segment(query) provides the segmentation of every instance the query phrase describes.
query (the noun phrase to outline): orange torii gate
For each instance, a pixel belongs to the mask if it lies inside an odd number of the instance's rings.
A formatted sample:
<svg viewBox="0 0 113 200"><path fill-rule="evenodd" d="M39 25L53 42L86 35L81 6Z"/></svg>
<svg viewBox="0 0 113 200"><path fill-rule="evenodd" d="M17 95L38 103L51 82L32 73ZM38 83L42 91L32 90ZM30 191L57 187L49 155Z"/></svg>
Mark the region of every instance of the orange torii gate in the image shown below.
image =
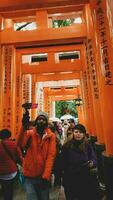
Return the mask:
<svg viewBox="0 0 113 200"><path fill-rule="evenodd" d="M78 91L77 88L68 89L68 88L63 87L54 89L54 88L45 87L44 90L44 109L47 113L50 109L50 107L48 105L48 99L52 99L54 97L59 96L59 98L63 96L65 99L65 94L66 96L69 95L73 95L74 94L76 99L77 96L78 98L79 93L78 95ZM50 103L49 104L50 106Z"/></svg>
<svg viewBox="0 0 113 200"><path fill-rule="evenodd" d="M47 87L43 88L44 92L44 110L51 115L52 111L51 113L52 102L54 101L63 100L70 100L75 99L81 96L80 91L80 90L79 86L71 88L66 87L68 88L66 88L62 86L61 88L51 88ZM82 105L81 104L80 108L77 109L78 111L79 122L84 124L84 114Z"/></svg>
<svg viewBox="0 0 113 200"><path fill-rule="evenodd" d="M59 28L55 29L50 27L50 19L47 12L55 14L56 10L55 8L34 10L27 12L22 11L16 12L6 11L1 13L0 23L4 22L0 33L1 55L1 66L0 70L1 74L0 86L0 112L1 116L0 121L0 127L3 128L7 127L13 131L14 135L18 132L21 125L22 107L21 109L22 101L22 78L26 74L31 75L23 82L28 84L31 83L32 91L35 86L35 75L45 73L52 72L59 73L60 69L67 72L71 70L74 71L78 70L81 75L81 88L85 104L85 121L90 132L94 132L97 137L99 143L105 143L107 154L113 154L112 134L113 126L111 118L113 111L112 101L113 97L113 70L112 66L113 62L112 55L113 43L112 38L112 6L110 6L110 1L101 1L91 0L90 3L85 3L78 7L75 5L68 8L64 8L63 12L73 12L73 9L82 11L82 16L84 19L84 23L71 25L73 26ZM14 31L14 23L18 21L18 17L21 17L20 22L24 19L28 19L28 13L32 13L35 20L38 25L37 30L27 31ZM48 53L48 63L30 66L29 64L22 64L22 56L34 53L34 48L36 53L43 52ZM62 52L62 45L65 51L78 50L77 46L81 48L80 53L81 57L73 62L65 61L60 61L60 63L55 63L54 59L54 52ZM31 98L27 93L26 99L35 99L35 92L31 91ZM59 10L62 11L61 7Z"/></svg>
<svg viewBox="0 0 113 200"><path fill-rule="evenodd" d="M75 48L75 45L71 45L67 46L63 46L49 47L43 48L45 47L29 49L18 50L18 52L22 55L30 55L32 51L33 53L34 54L43 52L48 54L48 58L46 62L41 62L43 63L38 62L34 64L29 64L29 63L21 65L21 68L23 76L24 77L26 76L28 80L28 74L30 74L29 81L31 80L32 84L32 86L31 90L32 96L31 97L33 102L36 102L37 95L36 94L36 86L37 82L44 81L63 80L80 79L81 75L80 74L80 70L82 70L81 62L80 59L76 59L71 62L71 60L61 60L59 63L55 62L55 54L61 52L73 51L76 50L77 51L82 53L83 46L81 45L77 45L75 50ZM36 117L36 110L32 110L31 115L33 119ZM25 91L24 89L24 93L26 93Z"/></svg>
<svg viewBox="0 0 113 200"><path fill-rule="evenodd" d="M105 147L104 158L108 164L109 169L111 169L111 174L107 180L113 177L113 122L112 124L113 106L113 55L113 1L111 0L60 0L46 0L40 4L37 0L29 1L31 0L21 1L17 0L5 1L1 0L0 9L0 65L1 63L0 72L1 76L0 83L0 129L5 128L10 129L14 138L19 131L21 126L22 110L21 104L25 101L37 102L37 92L36 88L37 82L49 80L67 80L74 79L74 76L80 79L80 84L81 92L84 102L83 106L84 114L84 122L87 128L88 132L97 137L97 142L96 144L100 152ZM24 55L28 56L34 54L38 54L41 53L47 53L47 62L39 63L23 63L22 60ZM77 16L81 17L81 23L75 23L65 27L52 28L52 22L55 20L72 19ZM57 54L61 52L67 52L69 51L79 51L80 55L79 59L62 60L58 59L56 63ZM36 30L16 31L14 29L14 24L22 22L35 22L36 26ZM113 189L113 180L111 180L112 186L110 187L111 193L111 200L113 196L112 187ZM35 116L37 111L32 111L30 116ZM48 104L54 96L49 96ZM65 72L68 74L60 74ZM71 70L72 74L69 73ZM45 88L45 93L47 92Z"/></svg>

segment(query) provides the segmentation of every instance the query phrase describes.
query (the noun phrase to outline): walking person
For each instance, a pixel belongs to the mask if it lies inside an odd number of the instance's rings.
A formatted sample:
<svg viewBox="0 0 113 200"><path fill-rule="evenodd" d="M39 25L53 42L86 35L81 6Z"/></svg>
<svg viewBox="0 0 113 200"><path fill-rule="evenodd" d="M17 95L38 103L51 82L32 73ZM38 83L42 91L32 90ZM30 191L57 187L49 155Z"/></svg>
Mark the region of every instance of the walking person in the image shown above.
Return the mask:
<svg viewBox="0 0 113 200"><path fill-rule="evenodd" d="M63 175L63 183L66 199L67 200L99 200L99 189L98 180L96 175L91 174L91 169L95 169L93 168L96 167L96 157L92 147L87 141L86 138L86 131L85 127L81 124L77 124L79 125L75 125L73 132L73 137L71 140L64 144L62 149L61 156L61 166Z"/></svg>
<svg viewBox="0 0 113 200"><path fill-rule="evenodd" d="M50 183L49 183L51 176L53 166L56 154L56 137L54 133L52 132L48 126L48 117L47 113L43 112L39 112L37 117L35 121L35 127L32 129L28 130L24 130L24 126L22 129L17 139L17 144L22 148L24 148L28 142L30 142L29 143L26 154L24 158L23 165L23 174L25 178L25 184L24 182L27 198L27 200L49 200L49 189Z"/></svg>
<svg viewBox="0 0 113 200"><path fill-rule="evenodd" d="M52 172L54 176L54 187L58 187L58 189L61 184L61 173L59 169L60 159L60 152L62 147L61 138L61 134L60 136L61 132L61 128L59 132L59 127L57 123L56 122L52 122L48 124L50 125L49 126L52 131L53 129L53 131L56 136L56 154L55 161L53 167L53 172Z"/></svg>
<svg viewBox="0 0 113 200"><path fill-rule="evenodd" d="M17 147L15 141L13 141L10 139L11 135L11 132L7 129L2 129L0 132L0 183L2 191L2 196L4 200L13 200L13 192L14 188L13 188L16 175L17 175L17 170L16 161L17 157L22 163L22 156L21 151Z"/></svg>
<svg viewBox="0 0 113 200"><path fill-rule="evenodd" d="M66 141L64 142L66 142L72 139L73 135L73 131L75 127L76 124L74 119L70 119L69 122L69 126L66 133L67 137L66 136Z"/></svg>

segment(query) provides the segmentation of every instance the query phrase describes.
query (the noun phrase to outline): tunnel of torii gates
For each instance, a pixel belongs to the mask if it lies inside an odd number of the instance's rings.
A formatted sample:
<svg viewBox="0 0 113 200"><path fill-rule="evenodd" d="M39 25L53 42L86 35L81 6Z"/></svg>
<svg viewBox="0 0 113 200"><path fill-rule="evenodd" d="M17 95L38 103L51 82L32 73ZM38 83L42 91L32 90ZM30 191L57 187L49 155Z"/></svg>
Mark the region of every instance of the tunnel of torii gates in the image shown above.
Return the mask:
<svg viewBox="0 0 113 200"><path fill-rule="evenodd" d="M61 101L61 100L65 101L79 99L81 95L80 94L80 89L78 85L77 87L73 88L67 88L63 87L56 89L58 88L51 88L45 87L43 92L44 94L44 108L51 118L54 117L55 117L55 106L54 102L57 101ZM81 105L77 106L76 107L78 114L79 122L83 124L85 123L84 118L83 106Z"/></svg>
<svg viewBox="0 0 113 200"><path fill-rule="evenodd" d="M0 129L7 128L12 131L12 137L14 138L19 131L21 126L22 112L22 104L29 101L30 102L37 103L37 83L47 81L69 80L80 79L80 85L72 89L70 93L74 95L74 99L79 94L83 101L83 104L78 112L81 117L80 121L85 124L90 135L97 136L97 142L100 144L104 144L106 149L106 155L113 155L113 87L113 8L112 1L104 0L92 0L90 1L79 1L79 4L74 3L67 6L63 5L59 6L58 3L54 6L35 9L12 11L6 10L0 12L0 21L1 25L0 38L1 63L0 68ZM83 20L82 23L74 24L65 27L51 28L52 18L59 19L61 17L54 14L61 13L62 18L68 17L72 14L76 16L79 12ZM38 29L27 31L14 31L14 23L34 21L38 24ZM32 55L46 53L47 55L47 60L43 62L29 63L31 62L23 62L23 56ZM48 88L44 87L44 111L50 112L49 111L48 99L54 100L57 95ZM80 53L79 59L69 59L59 60L57 56L59 52L72 52L76 51ZM68 93L65 88L61 88L61 92L65 100ZM36 118L36 111L35 109L31 111L31 119Z"/></svg>

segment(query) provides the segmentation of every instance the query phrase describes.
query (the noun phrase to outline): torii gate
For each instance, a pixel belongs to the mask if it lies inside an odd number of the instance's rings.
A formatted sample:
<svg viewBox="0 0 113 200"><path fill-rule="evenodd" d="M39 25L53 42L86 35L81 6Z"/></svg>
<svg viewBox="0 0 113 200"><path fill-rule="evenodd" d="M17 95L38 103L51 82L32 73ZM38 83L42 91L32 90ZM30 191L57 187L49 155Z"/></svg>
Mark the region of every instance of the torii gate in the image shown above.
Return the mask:
<svg viewBox="0 0 113 200"><path fill-rule="evenodd" d="M78 85L77 87L71 88L72 89L68 88L62 87L58 89L50 88L46 87L45 89L44 87L44 109L47 113L51 113L49 114L52 115L51 106L52 108L52 102L55 101L66 100L70 100L75 99L81 96L80 88ZM80 108L77 107L78 113L79 122L84 124L85 123L84 118L83 105L82 107L82 104ZM49 116L51 117L53 116Z"/></svg>
<svg viewBox="0 0 113 200"><path fill-rule="evenodd" d="M55 7L52 11L52 8L43 10L36 10L29 12L35 15L35 20L39 27L35 30L31 31L17 32L13 30L14 22L18 20L18 15L21 16L21 20L27 18L27 14L23 12L15 13L9 12L1 13L0 23L4 25L0 32L1 52L1 62L0 75L1 73L0 88L0 128L7 128L11 129L15 136L19 130L21 125L22 109L21 107L22 103L22 75L25 79L25 74L30 74L27 78L26 91L31 80L32 84L31 97L35 101L35 93L34 91L37 73L39 74L51 72L51 69L58 73L60 69L67 72L72 71L79 71L80 75L83 97L85 101L85 119L89 132L93 132L97 136L99 143L106 143L106 149L108 154L113 154L112 135L113 125L111 119L113 111L112 101L113 97L113 67L112 50L113 48L111 26L109 23L112 10L110 8L107 1L101 1L97 4L97 0L91 0L90 4L85 4L79 7L79 11L82 10L82 17L85 19L83 23L61 28L54 29L47 25L49 24L48 12L53 13L55 12ZM27 55L31 53L31 54L39 52L43 53L44 52L48 53L48 63L34 66L30 66L22 63L22 55ZM60 63L55 63L54 56L54 52L62 51L62 47L66 52L68 48L69 51L81 49L81 58L73 62L65 61L60 61ZM65 9L67 12L75 10L77 11L78 7L75 5ZM28 100L30 95L25 95ZM49 45L57 45L55 47ZM95 12L96 17L93 16ZM31 46L33 48L26 48ZM107 14L109 9L109 15ZM63 12L65 12L64 8Z"/></svg>

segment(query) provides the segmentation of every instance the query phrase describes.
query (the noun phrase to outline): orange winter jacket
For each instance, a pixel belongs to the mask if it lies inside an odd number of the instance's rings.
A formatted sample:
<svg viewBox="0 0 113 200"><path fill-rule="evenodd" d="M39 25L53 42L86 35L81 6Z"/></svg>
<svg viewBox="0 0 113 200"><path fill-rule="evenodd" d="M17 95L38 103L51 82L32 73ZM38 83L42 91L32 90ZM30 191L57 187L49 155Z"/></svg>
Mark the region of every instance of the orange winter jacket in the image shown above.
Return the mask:
<svg viewBox="0 0 113 200"><path fill-rule="evenodd" d="M29 138L31 137L31 141L30 146L27 151L26 155L23 161L23 172L24 176L31 177L40 177L44 178L48 180L50 179L53 165L56 154L56 137L54 133L48 128L45 131L45 133L42 138L41 138L37 132L37 131L35 128L31 130L27 130L26 132L21 131L20 135L17 140L17 144L19 144L23 149L26 144Z"/></svg>

